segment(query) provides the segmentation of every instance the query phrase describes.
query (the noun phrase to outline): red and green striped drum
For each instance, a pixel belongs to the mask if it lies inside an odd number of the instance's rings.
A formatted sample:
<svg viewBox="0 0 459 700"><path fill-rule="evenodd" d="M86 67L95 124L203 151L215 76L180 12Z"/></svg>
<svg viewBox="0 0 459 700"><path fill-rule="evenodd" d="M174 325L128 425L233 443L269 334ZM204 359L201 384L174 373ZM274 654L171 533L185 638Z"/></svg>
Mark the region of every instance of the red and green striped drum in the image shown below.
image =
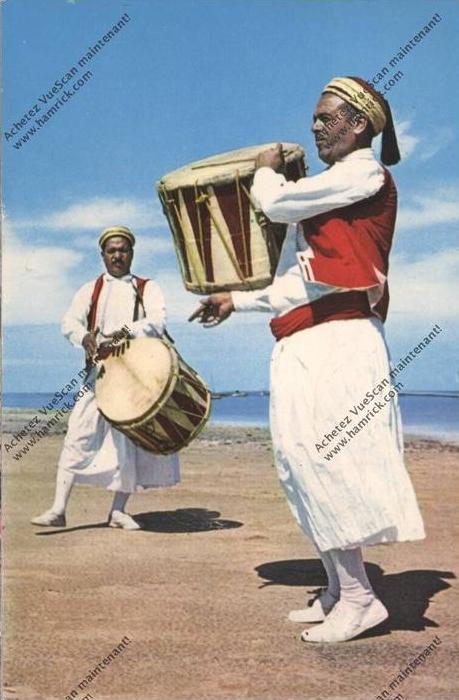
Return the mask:
<svg viewBox="0 0 459 700"><path fill-rule="evenodd" d="M211 403L211 395L206 385L196 372L187 364L170 343L158 338L139 338L127 341L113 349L109 357L103 360L98 369L95 392L98 409L105 419L143 449L158 454L169 454L180 450L192 441L203 428L209 416Z"/></svg>
<svg viewBox="0 0 459 700"><path fill-rule="evenodd" d="M262 288L270 284L274 275L287 225L271 223L255 205L250 196L250 189L255 171L255 159L259 153L276 145L269 143L223 153L190 164L164 176L156 185L161 202L171 230L184 284L187 290L201 294L227 290L249 290ZM282 143L285 164L284 173L287 179L295 181L306 174L304 149L293 143Z"/></svg>

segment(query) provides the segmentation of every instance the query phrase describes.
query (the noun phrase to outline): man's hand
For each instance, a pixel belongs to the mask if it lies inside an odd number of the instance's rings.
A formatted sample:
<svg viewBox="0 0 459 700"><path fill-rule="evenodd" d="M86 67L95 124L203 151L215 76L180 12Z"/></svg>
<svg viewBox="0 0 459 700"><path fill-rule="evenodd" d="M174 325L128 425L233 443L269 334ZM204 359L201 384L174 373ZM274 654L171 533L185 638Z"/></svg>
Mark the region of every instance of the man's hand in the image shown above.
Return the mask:
<svg viewBox="0 0 459 700"><path fill-rule="evenodd" d="M218 325L231 315L234 309L231 293L227 292L223 292L213 294L206 298L200 301L200 307L189 317L188 321L192 321L198 319L206 328Z"/></svg>
<svg viewBox="0 0 459 700"><path fill-rule="evenodd" d="M280 169L284 164L284 158L282 148L282 144L278 143L275 148L272 148L266 151L261 152L256 159L256 169L263 167L269 167L276 171Z"/></svg>
<svg viewBox="0 0 459 700"><path fill-rule="evenodd" d="M88 356L90 357L94 356L97 352L98 347L97 344L96 337L100 329L98 328L93 331L89 332L83 337L82 344Z"/></svg>
<svg viewBox="0 0 459 700"><path fill-rule="evenodd" d="M119 345L115 344L112 339L105 341L101 342L97 349L97 353L93 358L95 362L105 359L111 355L114 347L119 347Z"/></svg>

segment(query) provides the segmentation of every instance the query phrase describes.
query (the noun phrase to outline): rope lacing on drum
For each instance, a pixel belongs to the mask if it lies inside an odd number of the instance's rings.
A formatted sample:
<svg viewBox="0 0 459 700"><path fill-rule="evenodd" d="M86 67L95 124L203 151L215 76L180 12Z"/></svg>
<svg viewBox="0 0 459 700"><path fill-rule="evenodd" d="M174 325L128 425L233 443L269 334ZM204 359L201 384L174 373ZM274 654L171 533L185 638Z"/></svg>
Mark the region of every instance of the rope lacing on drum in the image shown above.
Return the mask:
<svg viewBox="0 0 459 700"><path fill-rule="evenodd" d="M158 191L159 197L163 207L163 211L168 221L172 233L172 237L177 256L182 274L183 279L191 283L192 279L188 263L185 258L185 252L180 244L180 237L175 224L172 213L169 209L167 205L172 206L180 226L182 226L178 209L176 205L175 200L172 196L168 196L167 190L163 187L159 186Z"/></svg>
<svg viewBox="0 0 459 700"><path fill-rule="evenodd" d="M199 242L200 246L201 258L204 259L204 235L201 216L201 211L199 206L197 206L198 227L199 231ZM208 195L204 193L198 194L198 183L196 180L194 184L195 198L195 203L198 205L204 203L208 199Z"/></svg>
<svg viewBox="0 0 459 700"><path fill-rule="evenodd" d="M257 222L259 226L263 229L270 224L270 220L259 207L257 207L248 189L241 183L241 187L249 202L250 206L256 217ZM276 251L276 255L279 256L280 250L274 237L270 237L271 244L275 247Z"/></svg>
<svg viewBox="0 0 459 700"><path fill-rule="evenodd" d="M227 241L215 216L209 201L210 199L210 195L201 191L196 197L195 201L199 204L203 203L207 206L208 211L216 230L228 256L232 263L236 273L240 280L244 283L245 279L238 261ZM195 187L197 193L197 186L196 188Z"/></svg>
<svg viewBox="0 0 459 700"><path fill-rule="evenodd" d="M239 214L241 231L242 241L244 256L244 264L247 277L249 276L249 264L247 247L246 234L244 223L242 204L242 202L240 176L239 170L236 170L236 187L238 203Z"/></svg>

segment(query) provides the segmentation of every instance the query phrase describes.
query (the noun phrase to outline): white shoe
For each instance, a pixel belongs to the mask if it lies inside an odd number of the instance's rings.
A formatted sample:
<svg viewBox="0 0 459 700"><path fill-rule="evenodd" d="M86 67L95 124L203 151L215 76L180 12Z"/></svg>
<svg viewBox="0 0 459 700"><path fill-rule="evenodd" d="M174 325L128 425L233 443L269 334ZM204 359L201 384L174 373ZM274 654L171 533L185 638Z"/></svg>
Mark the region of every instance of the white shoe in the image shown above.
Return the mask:
<svg viewBox="0 0 459 700"><path fill-rule="evenodd" d="M137 530L141 529L140 525L128 514L120 511L111 511L110 518L108 524L109 527L118 528L129 530Z"/></svg>
<svg viewBox="0 0 459 700"><path fill-rule="evenodd" d="M326 618L324 622L316 627L304 630L301 635L301 639L306 642L321 643L333 643L346 641L354 638L371 628L376 626L388 618L388 612L380 600L375 597L366 607L355 607L341 600L336 604L331 612Z"/></svg>
<svg viewBox="0 0 459 700"><path fill-rule="evenodd" d="M289 613L288 618L291 622L311 623L324 621L326 617L337 603L338 599L327 591L325 591L314 599L306 608L302 609L293 610Z"/></svg>
<svg viewBox="0 0 459 700"><path fill-rule="evenodd" d="M35 525L53 527L66 527L66 521L65 514L60 514L54 513L51 509L38 516L30 521L30 522Z"/></svg>

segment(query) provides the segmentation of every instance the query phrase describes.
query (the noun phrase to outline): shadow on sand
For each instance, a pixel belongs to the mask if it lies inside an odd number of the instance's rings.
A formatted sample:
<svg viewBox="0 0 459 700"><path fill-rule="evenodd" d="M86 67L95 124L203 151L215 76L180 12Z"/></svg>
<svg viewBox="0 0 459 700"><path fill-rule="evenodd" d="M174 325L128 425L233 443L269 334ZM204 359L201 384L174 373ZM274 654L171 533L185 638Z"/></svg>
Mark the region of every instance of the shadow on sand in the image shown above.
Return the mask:
<svg viewBox="0 0 459 700"><path fill-rule="evenodd" d="M141 526L143 531L162 533L185 533L211 531L236 528L241 527L244 523L237 521L221 519L219 511L213 511L203 508L184 508L171 511L137 513L133 517ZM36 532L36 536L47 536L107 527L107 521L76 526Z"/></svg>
<svg viewBox="0 0 459 700"><path fill-rule="evenodd" d="M141 525L143 530L154 532L182 533L229 529L241 527L243 523L231 520L221 519L219 511L213 511L203 508L183 508L172 511L154 512L149 512L137 514L135 518Z"/></svg>
<svg viewBox="0 0 459 700"><path fill-rule="evenodd" d="M365 565L368 576L376 593L389 611L389 619L377 628L368 631L360 638L386 634L394 630L422 631L429 627L438 627L437 623L425 616L429 603L436 594L451 587L451 584L443 579L456 579L454 572L449 571L425 570L405 571L393 574L385 574L379 565L367 562ZM260 587L273 585L296 586L319 588L326 585L326 575L320 560L316 559L292 560L269 562L261 564L255 568L259 576L265 581Z"/></svg>

